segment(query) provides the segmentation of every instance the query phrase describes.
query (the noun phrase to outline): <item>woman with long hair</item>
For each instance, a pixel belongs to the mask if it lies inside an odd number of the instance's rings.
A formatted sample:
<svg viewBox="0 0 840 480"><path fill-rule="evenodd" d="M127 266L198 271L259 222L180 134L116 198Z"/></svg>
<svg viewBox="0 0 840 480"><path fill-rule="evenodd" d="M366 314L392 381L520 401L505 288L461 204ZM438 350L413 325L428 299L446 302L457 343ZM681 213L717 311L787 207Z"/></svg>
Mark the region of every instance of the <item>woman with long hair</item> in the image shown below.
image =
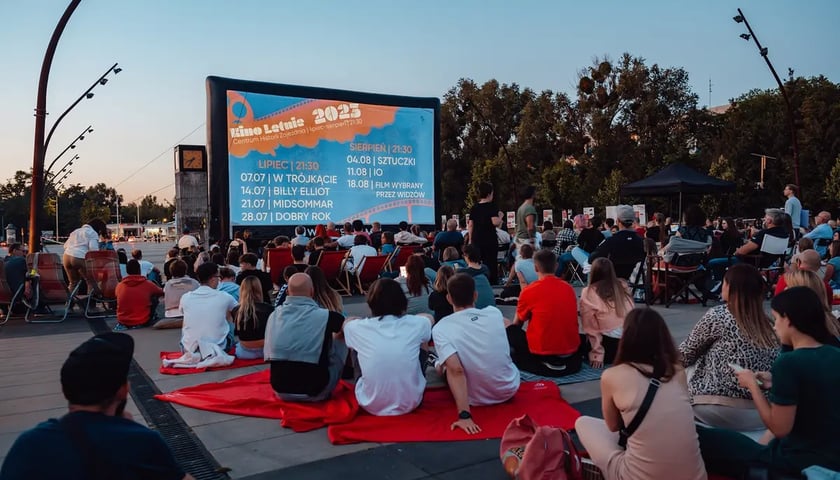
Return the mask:
<svg viewBox="0 0 840 480"><path fill-rule="evenodd" d="M791 346L792 350L781 353L773 364L770 372L739 369L735 372L740 386L749 391L762 420L773 437L766 446L736 432L722 429L698 429L703 458L709 472L742 479L750 467L764 467L775 473L791 474L798 478L803 469L815 465L836 471L840 470L840 416L836 407L840 401L840 349L829 345L834 339L823 320L824 312L818 296L812 289L805 287L792 287L775 296L771 302L775 330L782 344Z"/></svg>
<svg viewBox="0 0 840 480"><path fill-rule="evenodd" d="M719 239L720 250L720 256L709 260L708 265L712 275L712 279L715 283L711 290L714 293L718 293L722 285L722 280L723 274L727 267L731 266L734 262L735 251L743 245L744 241L744 236L738 229L734 220L730 217L724 217L721 222L721 226L722 232Z"/></svg>
<svg viewBox="0 0 840 480"><path fill-rule="evenodd" d="M453 307L449 302L447 298L447 282L455 273L454 268L448 265L443 265L438 269L432 292L429 294L428 305L429 309L434 312L434 319L436 323L446 316L454 313Z"/></svg>
<svg viewBox="0 0 840 480"><path fill-rule="evenodd" d="M812 289L818 296L825 313L827 328L834 338L840 337L840 327L837 319L833 314L831 308L831 300L827 296L827 292L825 286L825 282L819 278L817 274L809 270L796 269L785 273L785 277L787 288L802 286ZM830 343L836 346L840 346L837 342Z"/></svg>
<svg viewBox="0 0 840 480"><path fill-rule="evenodd" d="M428 306L429 300L429 296L432 290L429 280L425 273L425 264L420 255L415 254L407 258L406 265L406 276L397 278L408 301L407 313L412 315L422 313L432 313Z"/></svg>
<svg viewBox="0 0 840 480"><path fill-rule="evenodd" d="M780 346L772 327L772 321L763 308L763 280L756 267L741 263L733 266L725 274L721 293L725 304L713 307L697 322L688 337L679 346L684 367L696 367L689 383L695 417L707 425L744 431L763 429L763 424L753 405L749 391L738 386L729 364L735 364L754 370L768 370L778 355Z"/></svg>
<svg viewBox="0 0 840 480"><path fill-rule="evenodd" d="M232 310L231 314L234 321L234 332L239 340L235 348L235 355L242 359L254 359L263 358L263 351L265 339L265 330L268 319L274 309L270 304L263 302L263 292L261 283L257 277L251 276L244 278L240 286L239 297L239 305Z"/></svg>
<svg viewBox="0 0 840 480"><path fill-rule="evenodd" d="M310 276L313 285L314 293L313 298L321 307L334 312L343 313L343 302L339 293L330 286L322 270L317 266L308 266L304 273Z"/></svg>
<svg viewBox="0 0 840 480"><path fill-rule="evenodd" d="M634 305L625 281L616 276L612 262L606 258L598 258L592 263L587 286L581 291L580 304L581 326L588 340L590 349L588 354L590 365L595 368L602 368L604 364L608 364L613 362L622 333L622 327L626 314L632 310Z"/></svg>
<svg viewBox="0 0 840 480"><path fill-rule="evenodd" d="M575 429L581 442L595 464L604 474L606 479L646 479L677 478L685 480L703 480L707 478L700 452L686 382L686 376L670 333L662 317L651 308L636 308L626 315L614 365L603 372L601 386L603 420L582 415L576 422ZM646 393L657 385L652 403L636 429L626 439L626 450L619 445L620 431L632 423L639 411Z"/></svg>

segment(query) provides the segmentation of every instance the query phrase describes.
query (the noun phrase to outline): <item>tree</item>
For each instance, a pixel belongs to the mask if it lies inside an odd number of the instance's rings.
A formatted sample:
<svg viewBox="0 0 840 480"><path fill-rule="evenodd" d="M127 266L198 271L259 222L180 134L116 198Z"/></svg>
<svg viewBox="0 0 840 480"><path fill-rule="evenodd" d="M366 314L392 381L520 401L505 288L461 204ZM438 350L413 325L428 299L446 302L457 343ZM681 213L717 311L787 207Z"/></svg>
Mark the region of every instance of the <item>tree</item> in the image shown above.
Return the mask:
<svg viewBox="0 0 840 480"><path fill-rule="evenodd" d="M838 155L835 160L834 164L828 176L824 189L825 197L831 199L840 199L840 155Z"/></svg>

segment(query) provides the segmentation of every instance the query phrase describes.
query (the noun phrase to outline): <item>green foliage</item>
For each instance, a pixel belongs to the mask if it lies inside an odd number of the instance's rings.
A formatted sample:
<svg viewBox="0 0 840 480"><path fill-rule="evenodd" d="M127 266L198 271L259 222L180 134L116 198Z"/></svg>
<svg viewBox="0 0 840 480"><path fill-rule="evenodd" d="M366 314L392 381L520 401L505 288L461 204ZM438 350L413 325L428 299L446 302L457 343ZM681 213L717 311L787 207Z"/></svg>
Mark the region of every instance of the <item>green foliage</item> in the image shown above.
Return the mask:
<svg viewBox="0 0 840 480"><path fill-rule="evenodd" d="M824 189L825 198L832 199L836 203L839 198L840 200L840 155L838 155L835 160L834 164L828 176Z"/></svg>

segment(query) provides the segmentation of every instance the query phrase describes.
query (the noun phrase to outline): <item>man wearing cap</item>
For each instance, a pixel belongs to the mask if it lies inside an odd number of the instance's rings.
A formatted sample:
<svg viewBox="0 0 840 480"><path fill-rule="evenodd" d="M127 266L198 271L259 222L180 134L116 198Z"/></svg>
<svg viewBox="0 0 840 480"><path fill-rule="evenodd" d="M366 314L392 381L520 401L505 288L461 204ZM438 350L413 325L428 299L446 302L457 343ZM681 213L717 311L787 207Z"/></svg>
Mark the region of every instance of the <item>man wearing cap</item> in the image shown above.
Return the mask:
<svg viewBox="0 0 840 480"><path fill-rule="evenodd" d="M183 231L183 235L179 238L178 243L178 248L183 251L183 250L193 247L199 248L199 243L196 237L190 234L190 230L188 227L184 227Z"/></svg>
<svg viewBox="0 0 840 480"><path fill-rule="evenodd" d="M4 480L30 479L49 480L144 478L189 480L193 477L183 471L158 433L131 420L124 410L128 393L128 372L133 354L134 344L132 337L121 333L106 333L89 339L70 353L61 370L62 391L69 404L68 413L59 419L50 419L21 434L10 449L0 470L0 477Z"/></svg>
<svg viewBox="0 0 840 480"><path fill-rule="evenodd" d="M619 231L601 243L590 256L590 262L602 257L610 259L614 265L616 275L621 278L629 279L637 263L646 257L643 240L632 227L636 219L632 206L619 204L616 208L616 220L619 226Z"/></svg>

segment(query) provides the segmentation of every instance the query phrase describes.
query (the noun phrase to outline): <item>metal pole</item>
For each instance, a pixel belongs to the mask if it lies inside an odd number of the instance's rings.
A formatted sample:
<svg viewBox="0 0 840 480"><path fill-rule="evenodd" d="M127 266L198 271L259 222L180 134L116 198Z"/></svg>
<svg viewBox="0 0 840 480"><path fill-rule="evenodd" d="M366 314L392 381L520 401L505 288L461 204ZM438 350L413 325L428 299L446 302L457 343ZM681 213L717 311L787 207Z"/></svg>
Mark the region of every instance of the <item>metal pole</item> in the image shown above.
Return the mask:
<svg viewBox="0 0 840 480"><path fill-rule="evenodd" d="M44 173L45 176L49 174L50 171L55 164L61 157L65 153L70 149L75 148L75 142L80 139L86 134L92 132L92 125L89 125L81 134L57 156L45 170ZM50 134L52 134L52 130Z"/></svg>
<svg viewBox="0 0 840 480"><path fill-rule="evenodd" d="M793 111L788 94L783 84L774 67L770 61L767 54L768 52L766 48L762 47L758 39L740 8L738 8L738 14L745 24L761 55L765 61L777 83L782 94L785 103L789 127L791 131L792 147L794 175L794 182L799 188L801 198L802 184L800 183L799 170L798 143L796 129L794 120Z"/></svg>
<svg viewBox="0 0 840 480"><path fill-rule="evenodd" d="M59 195L60 197L58 190L56 190L55 213L55 240L58 241L59 233Z"/></svg>
<svg viewBox="0 0 840 480"><path fill-rule="evenodd" d="M30 206L29 252L38 252L40 248L40 217L43 201L44 179L44 162L46 149L44 142L46 115L47 88L51 64L60 38L70 18L82 0L72 0L69 4L54 30L47 48L41 68L35 113L36 122L35 128Z"/></svg>

